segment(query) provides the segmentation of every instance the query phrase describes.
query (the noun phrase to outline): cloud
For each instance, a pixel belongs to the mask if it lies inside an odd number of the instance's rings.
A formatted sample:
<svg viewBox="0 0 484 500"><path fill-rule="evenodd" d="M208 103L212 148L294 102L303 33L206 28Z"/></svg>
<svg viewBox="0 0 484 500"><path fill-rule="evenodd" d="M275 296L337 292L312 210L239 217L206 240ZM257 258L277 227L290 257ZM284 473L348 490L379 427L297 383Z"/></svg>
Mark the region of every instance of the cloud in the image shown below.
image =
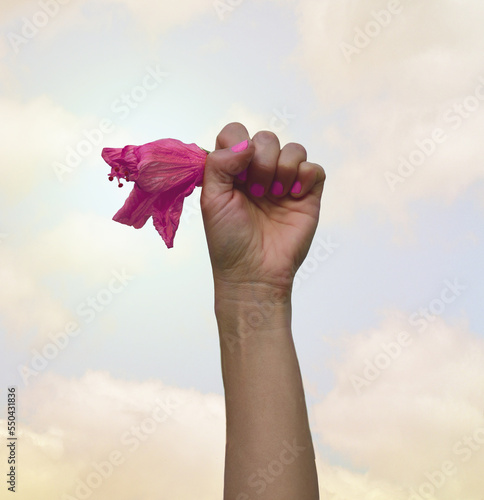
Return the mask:
<svg viewBox="0 0 484 500"><path fill-rule="evenodd" d="M451 0L431 1L421 4L413 4L406 2L379 0L369 5L345 0L335 3L328 0L300 0L298 8L301 45L297 53L322 103L329 108L351 103L360 98L373 98L382 93L414 103L427 105L441 101L466 89L470 78L482 67L479 56L484 41L480 35L481 20L484 15L484 6L477 0L467 1L465 12L461 2ZM349 44L358 49L349 62L345 55L342 43ZM359 31L371 33L360 41L355 40ZM390 12L390 3L401 7ZM379 25L379 34L375 35L375 23ZM428 23L431 18L434 22L431 30ZM474 15L467 15L471 9Z"/></svg>
<svg viewBox="0 0 484 500"><path fill-rule="evenodd" d="M43 375L35 385L21 392L23 415L22 435L21 484L18 494L21 499L36 498L40 499L59 498L65 493L75 498L77 489L93 487L92 499L116 498L130 500L135 496L149 500L160 499L160 492L168 498L189 498L212 499L221 495L222 490L225 430L224 402L222 396L166 386L159 381L131 382L114 379L105 373L89 372L80 379L66 379L50 373Z"/></svg>
<svg viewBox="0 0 484 500"><path fill-rule="evenodd" d="M28 24L28 32L42 33L42 37L56 37L61 32L74 26L82 26L86 21L92 23L91 15L95 14L98 22L102 19L108 26L120 13L120 8L126 9L130 22L136 25L137 31L154 39L171 28L178 27L191 21L203 13L213 11L213 15L217 16L212 3L201 0L186 0L176 3L166 2L156 2L152 0L106 0L102 2L68 2L61 4L54 0L34 3L30 1L24 0L14 4L6 3L0 7L0 12L4 18L8 27L6 34L13 33L23 37L23 28Z"/></svg>
<svg viewBox="0 0 484 500"><path fill-rule="evenodd" d="M14 234L0 248L0 275L3 285L0 291L0 311L6 329L11 337L22 343L44 343L48 333L64 331L67 322L80 320L71 305L76 305L88 295L94 295L107 288L115 275L134 277L144 269L148 256L152 251L146 238L134 239L131 232L107 218L89 213L69 212L60 223L38 234L33 234L19 246ZM116 293L122 288L124 280L116 282ZM51 286L53 276L57 276L54 287Z"/></svg>
<svg viewBox="0 0 484 500"><path fill-rule="evenodd" d="M349 218L364 207L384 208L387 216L400 223L408 220L407 210L411 201L432 198L449 203L484 179L484 174L480 165L484 147L479 138L484 124L484 68L480 56L484 49L484 40L480 34L484 15L484 5L476 0L464 4L450 0L419 3L377 1L371 5L344 0L339 2L302 0L298 4L300 45L293 55L294 61L304 69L322 106L321 113L338 112L340 117L319 134L329 148L341 155L341 166L328 177L326 203L335 207L322 216ZM351 57L344 57L346 45L354 47ZM400 5L399 13L390 14L390 5ZM402 156L410 165L400 166ZM341 192L346 195L342 204Z"/></svg>
<svg viewBox="0 0 484 500"><path fill-rule="evenodd" d="M13 13L17 14L21 13L23 14L32 8L32 0L21 0L14 3L2 3L0 6L0 14L5 18ZM34 6L38 9L38 5Z"/></svg>
<svg viewBox="0 0 484 500"><path fill-rule="evenodd" d="M141 239L135 240L132 231L128 231L126 226L114 223L111 218L88 212L68 212L58 225L39 234L33 243L35 251L31 253L27 266L37 273L53 274L60 272L64 274L79 274L85 282L91 285L99 282L100 277L114 269L128 268L133 272L139 272L144 266L145 257L149 250Z"/></svg>
<svg viewBox="0 0 484 500"><path fill-rule="evenodd" d="M379 328L345 339L341 359L334 363L336 381L335 386L320 404L314 406L315 428L325 443L356 466L367 470L370 478L403 488L419 490L432 474L441 469L444 461L452 463L454 474L446 476L443 486L436 488L435 499L446 500L451 498L458 487L462 497L479 500L483 490L477 488L484 461L484 341L476 337L462 325L451 326L439 319L429 325L426 331L420 334L410 329L408 322L401 314L387 318ZM401 332L408 332L405 342L399 340Z"/></svg>
<svg viewBox="0 0 484 500"><path fill-rule="evenodd" d="M318 457L317 462L318 475L320 487L320 495L322 500L408 500L408 496L403 493L401 488L394 484L372 478L366 473L357 473L341 467L328 465L325 461Z"/></svg>
<svg viewBox="0 0 484 500"><path fill-rule="evenodd" d="M151 0L122 0L122 2L129 10L140 25L141 29L148 32L151 36L156 36L173 27L179 27L190 22L198 16L204 13L213 11L215 16L212 3L201 0L186 0L178 3L154 2ZM119 4L119 0L107 0L113 4Z"/></svg>
<svg viewBox="0 0 484 500"><path fill-rule="evenodd" d="M53 373L46 373L18 395L22 402L22 427L19 435L22 445L22 461L19 465L19 500L26 500L34 497L43 500L54 498L69 500L89 495L93 500L111 498L130 500L135 497L147 500L159 500L161 491L166 498L211 500L222 495L225 445L225 408L223 396L215 394L203 394L193 389L185 389L169 386L155 379L139 382L116 379L107 373L90 371L80 378L65 378ZM330 499L400 500L397 488L367 476L331 466L318 457L317 463L322 495L326 493ZM6 421L0 420L2 432Z"/></svg>
<svg viewBox="0 0 484 500"><path fill-rule="evenodd" d="M0 127L0 132L2 139L0 146L0 173L3 181L0 186L3 196L10 201L15 201L29 194L38 184L46 179L51 179L58 183L52 168L52 162L58 161L66 156L65 144L76 144L79 140L78 135L84 121L69 113L45 96L41 96L25 103L17 100L0 99L0 112L3 118Z"/></svg>
<svg viewBox="0 0 484 500"><path fill-rule="evenodd" d="M479 500L481 475L484 457L484 368L484 341L473 336L463 325L449 325L438 319L421 334L409 330L406 318L396 314L387 316L380 327L343 339L340 359L334 361L336 384L322 402L309 409L313 419L313 434L318 434L325 444L365 472L332 465L318 453L317 461L322 498L345 500L408 500L411 489L429 491L429 476L443 485L435 489L434 500L455 500L455 490L471 500ZM21 392L23 412L22 438L22 500L35 492L40 499L72 495L91 489L93 499L116 498L130 500L135 493L147 500L159 498L160 488L168 498L214 498L222 492L225 433L224 401L222 396L168 386L157 380L131 381L115 379L105 372L88 372L80 378L66 378L47 371ZM454 472L448 476L438 475L444 461L451 462ZM354 375L369 379L355 390ZM399 335L404 331L409 332L403 343Z"/></svg>
<svg viewBox="0 0 484 500"><path fill-rule="evenodd" d="M17 342L28 342L33 330L38 329L45 332L52 328L62 328L69 319L69 314L58 300L41 284L39 279L26 271L23 260L13 251L3 244L0 248L0 281L2 285L0 289L0 312L2 319L2 323L11 338L15 338Z"/></svg>

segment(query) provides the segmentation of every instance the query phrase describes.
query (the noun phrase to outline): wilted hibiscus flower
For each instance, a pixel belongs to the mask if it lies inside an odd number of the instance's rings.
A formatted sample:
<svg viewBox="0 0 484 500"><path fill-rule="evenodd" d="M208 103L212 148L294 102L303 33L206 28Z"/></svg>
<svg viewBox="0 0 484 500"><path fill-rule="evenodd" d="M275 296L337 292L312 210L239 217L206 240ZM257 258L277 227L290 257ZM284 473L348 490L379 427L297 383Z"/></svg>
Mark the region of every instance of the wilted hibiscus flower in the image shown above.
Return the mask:
<svg viewBox="0 0 484 500"><path fill-rule="evenodd" d="M135 182L134 187L124 205L112 219L116 221L137 228L142 228L151 215L154 225L168 247L172 249L175 233L179 224L184 198L192 193L195 187L202 185L205 162L209 152L193 144L186 144L174 139L163 139L141 146L126 146L122 148L103 148L102 157L111 167L109 181L117 178L119 187L123 186L122 180Z"/></svg>

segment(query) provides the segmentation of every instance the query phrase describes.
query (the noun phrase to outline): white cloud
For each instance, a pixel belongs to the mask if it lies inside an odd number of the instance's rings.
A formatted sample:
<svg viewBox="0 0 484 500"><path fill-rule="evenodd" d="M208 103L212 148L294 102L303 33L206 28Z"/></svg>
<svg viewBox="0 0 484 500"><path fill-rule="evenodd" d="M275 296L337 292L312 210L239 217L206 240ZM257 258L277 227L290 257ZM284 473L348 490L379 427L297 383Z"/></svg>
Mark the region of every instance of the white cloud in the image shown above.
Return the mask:
<svg viewBox="0 0 484 500"><path fill-rule="evenodd" d="M2 285L0 289L0 309L3 325L11 338L15 338L18 343L28 341L33 329L38 329L45 332L50 329L63 327L69 319L69 314L65 309L40 282L38 278L29 273L25 268L23 260L4 244L0 248L0 281Z"/></svg>
<svg viewBox="0 0 484 500"><path fill-rule="evenodd" d="M5 16L13 12L22 10L27 8L32 7L33 2L30 0L19 0L18 2L12 3L2 3L0 7L0 13L4 16Z"/></svg>
<svg viewBox="0 0 484 500"><path fill-rule="evenodd" d="M157 380L138 382L115 379L105 372L88 372L79 379L67 379L48 372L18 395L22 402L23 422L20 437L22 445L21 486L17 494L20 500L38 499L63 498L64 493L74 497L80 484L97 484L96 474L103 469L106 476L93 491L92 499L116 498L120 500L131 500L136 496L145 500L159 500L161 491L166 498L211 500L222 495L225 445L225 404L222 396L168 386ZM398 487L337 467L330 466L318 457L317 462L321 490L322 498L349 500L400 500ZM118 463L109 466L113 453ZM5 420L0 422L5 430Z"/></svg>
<svg viewBox="0 0 484 500"><path fill-rule="evenodd" d="M429 325L424 333L419 334L410 329L405 317L389 316L380 327L345 340L342 359L334 363L336 382L334 389L314 409L315 431L319 432L324 442L358 466L367 470L370 478L416 491L428 480L425 475L437 471L446 460L455 466L455 474L446 478L445 484L434 494L437 500L451 499L454 488L459 488L462 497L479 500L483 490L476 489L484 462L484 342L468 332L465 326L449 326L440 319ZM398 334L407 330L411 340L396 349ZM466 435L473 439L473 444L465 444Z"/></svg>
<svg viewBox="0 0 484 500"><path fill-rule="evenodd" d="M185 0L182 2L154 2L151 0L122 0L138 22L142 31L148 31L149 34L154 37L173 27L179 27L188 23L201 14L208 12L212 12L215 14L212 3L202 0ZM107 0L113 4L119 4L119 0Z"/></svg>
<svg viewBox="0 0 484 500"><path fill-rule="evenodd" d="M219 497L222 491L225 434L224 402L221 396L166 386L159 381L129 382L114 379L105 373L89 372L80 379L67 379L51 374L44 374L38 382L19 394L23 409L22 441L21 486L17 494L20 499L40 498L61 498L64 493L74 497L80 481L96 484L96 465L105 467L106 474L111 473L94 492L92 499L116 498L130 500L135 496L149 500L159 500L161 491L166 498L192 499L211 499ZM114 466L107 465L113 452L118 457Z"/></svg>
<svg viewBox="0 0 484 500"><path fill-rule="evenodd" d="M395 315L387 318L380 327L345 339L341 359L334 362L336 380L335 387L322 402L309 409L314 418L313 431L338 453L368 472L362 473L330 465L319 454L317 460L322 499L408 500L410 488L419 489L446 460L452 462L456 472L434 493L435 500L455 500L454 490L471 500L480 500L480 481L484 457L483 387L484 383L484 343L461 326L450 326L437 319L422 335L411 331L405 318ZM224 404L222 396L167 386L155 379L142 382L116 380L106 373L89 372L79 379L67 379L47 371L21 392L23 410L22 499L37 491L37 498L49 498L67 493L73 495L81 482L96 481L95 471L101 466L110 473L91 497L101 499L109 497L130 500L134 492L147 500L158 498L160 487L168 498L214 498L222 492L225 430ZM376 357L390 348L404 329L412 336L382 372L357 393L349 377L354 374L363 377L367 359L377 365ZM476 436L473 445L481 448L472 452L464 440L466 436ZM114 461L112 453L123 464L110 466L105 461Z"/></svg>
<svg viewBox="0 0 484 500"><path fill-rule="evenodd" d="M146 256L150 249L146 247L146 241L140 238L134 240L132 231L128 231L126 226L113 222L110 217L105 217L91 213L69 212L57 226L40 234L32 244L36 252L31 252L27 266L37 273L47 274L60 272L68 274L78 274L83 281L91 285L98 283L102 276L107 276L110 271L128 268L133 272L138 272L143 268ZM117 212L117 206L112 213Z"/></svg>
<svg viewBox="0 0 484 500"><path fill-rule="evenodd" d="M329 465L319 458L317 460L321 500L408 500L408 496L403 493L401 488L394 484L369 477L370 474L356 473L340 467Z"/></svg>
<svg viewBox="0 0 484 500"><path fill-rule="evenodd" d="M201 0L185 0L181 2L158 2L151 0L106 0L102 2L91 1L59 3L55 0L42 2L25 1L1 4L0 11L9 29L5 34L14 33L19 36L26 36L22 33L27 23L27 33L35 32L34 37L40 36L53 38L70 27L92 21L89 17L93 11L97 17L97 22L111 23L119 8L123 7L128 10L133 23L138 25L139 32L145 35L149 35L153 40L158 36L171 28L178 27L189 22L204 12L212 12L216 16L212 3ZM24 48L24 43L19 48ZM25 40L30 43L29 39Z"/></svg>
<svg viewBox="0 0 484 500"><path fill-rule="evenodd" d="M382 209L396 222L406 221L405 211L410 201L432 197L449 202L462 195L470 187L484 179L481 161L484 151L480 133L484 125L484 92L477 109L459 123L452 108L474 95L484 78L484 67L481 58L484 47L481 28L484 17L484 8L481 2L433 1L422 3L378 1L368 6L366 2L301 0L298 7L301 42L293 57L306 72L325 113L331 110L344 110L345 120L331 125L321 134L342 156L341 168L327 178L326 204L334 208L323 211L323 217L351 216L363 207L373 206ZM416 148L415 141L431 138L437 128L443 128L446 138L414 172L392 190L385 179L385 171L397 172L400 156L407 158ZM356 29L375 29L375 14L393 3L401 5L402 11L380 23L380 35L359 41L360 47L348 62L342 49L343 42L355 46ZM465 104L471 108L476 104L471 97Z"/></svg>
<svg viewBox="0 0 484 500"><path fill-rule="evenodd" d="M74 320L78 322L79 318L70 307L85 299L87 293L91 294L107 287L113 278L113 272L135 278L144 268L148 256L152 250L144 237L134 238L131 231L107 218L88 213L67 213L60 224L37 235L33 235L18 248L14 235L0 247L0 275L3 285L0 290L0 311L9 335L24 345L44 343L49 333L64 331L67 323ZM49 286L51 276L62 276L62 280L57 277L54 289ZM116 289L124 285L118 280Z"/></svg>
<svg viewBox="0 0 484 500"><path fill-rule="evenodd" d="M0 188L4 196L10 200L16 200L28 194L42 181L49 178L58 183L52 168L52 162L61 160L66 156L65 144L75 144L80 140L77 135L82 128L82 121L69 113L46 97L42 96L25 103L14 100L0 99L0 112L2 116L0 127L0 134L2 138L0 145L0 173L2 177Z"/></svg>
<svg viewBox="0 0 484 500"><path fill-rule="evenodd" d="M462 3L454 0L437 1L433 0L424 4L383 0L374 1L371 5L344 0L339 2L308 0L300 0L298 7L301 42L298 54L321 101L329 108L350 103L359 98L373 98L382 93L411 103L429 105L465 91L471 77L483 67L479 55L484 43L480 31L484 8L478 0L468 1L464 10ZM372 13L387 10L390 3L402 6L401 13L391 15L387 27L380 23L381 33L375 37L370 37L367 45L348 62L342 49L343 42L356 46L354 40L358 29L365 30L368 23L376 21ZM434 20L430 30L429 20Z"/></svg>

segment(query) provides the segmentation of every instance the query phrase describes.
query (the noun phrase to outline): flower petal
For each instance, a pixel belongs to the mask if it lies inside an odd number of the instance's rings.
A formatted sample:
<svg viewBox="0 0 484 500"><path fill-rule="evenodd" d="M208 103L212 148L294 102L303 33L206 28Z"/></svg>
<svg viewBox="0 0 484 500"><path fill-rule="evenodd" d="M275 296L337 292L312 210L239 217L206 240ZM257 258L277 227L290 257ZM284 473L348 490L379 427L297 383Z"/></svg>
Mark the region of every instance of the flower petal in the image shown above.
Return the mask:
<svg viewBox="0 0 484 500"><path fill-rule="evenodd" d="M191 195L197 184L197 179L193 179L188 185L186 183L176 185L170 190L158 196L153 205L153 223L158 232L165 242L168 248L172 248L175 235L178 228L185 197Z"/></svg>
<svg viewBox="0 0 484 500"><path fill-rule="evenodd" d="M156 199L156 194L151 193L147 193L135 185L124 205L115 215L112 220L123 224L130 225L138 229L144 226L146 222L152 214L153 208L153 204Z"/></svg>

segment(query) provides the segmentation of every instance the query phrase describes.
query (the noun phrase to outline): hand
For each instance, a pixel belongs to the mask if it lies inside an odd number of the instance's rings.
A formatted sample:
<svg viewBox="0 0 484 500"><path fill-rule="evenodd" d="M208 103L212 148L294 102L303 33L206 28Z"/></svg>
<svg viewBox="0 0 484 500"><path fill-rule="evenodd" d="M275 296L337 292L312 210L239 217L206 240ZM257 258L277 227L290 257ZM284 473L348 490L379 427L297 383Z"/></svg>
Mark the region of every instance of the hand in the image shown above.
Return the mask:
<svg viewBox="0 0 484 500"><path fill-rule="evenodd" d="M239 123L230 123L221 131L216 140L216 150L207 156L201 199L201 206L215 283L232 287L248 284L266 284L290 292L294 276L307 254L318 223L325 173L321 166L307 162L306 150L299 144L291 143L281 148L277 136L267 131L258 132L250 141L247 129ZM249 144L245 150L236 153L230 148L247 140ZM235 177L241 173L242 180Z"/></svg>

